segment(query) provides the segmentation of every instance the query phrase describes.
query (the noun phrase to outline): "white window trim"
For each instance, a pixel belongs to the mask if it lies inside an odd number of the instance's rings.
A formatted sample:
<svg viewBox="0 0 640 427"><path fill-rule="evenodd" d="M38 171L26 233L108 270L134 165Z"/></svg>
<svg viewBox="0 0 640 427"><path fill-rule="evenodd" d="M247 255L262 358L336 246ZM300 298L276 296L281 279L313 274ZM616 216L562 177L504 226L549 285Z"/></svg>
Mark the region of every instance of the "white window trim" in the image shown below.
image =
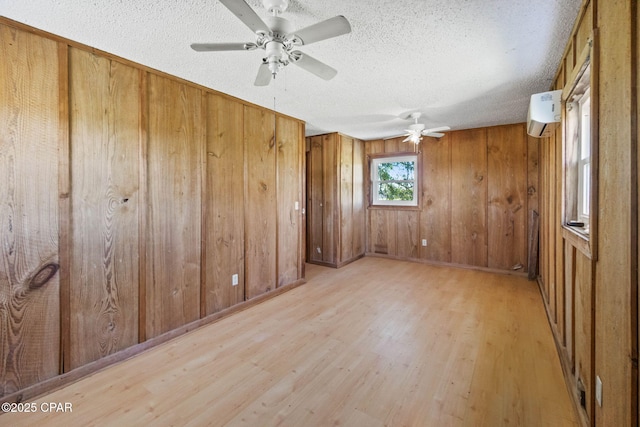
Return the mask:
<svg viewBox="0 0 640 427"><path fill-rule="evenodd" d="M579 106L580 135L579 139L578 158L578 183L577 206L578 220L585 223L585 228L588 229L589 219L590 199L589 195L591 190L591 175L591 152L590 154L591 138L590 132L591 126L591 108L590 89L587 89L578 102ZM584 157L582 154L585 143L589 150L589 155ZM587 193L586 197L587 209L583 209L585 202L585 192ZM585 115L589 121L585 124Z"/></svg>
<svg viewBox="0 0 640 427"><path fill-rule="evenodd" d="M418 206L418 154L410 154L412 155L379 157L372 158L370 167L371 171L371 197L373 206L409 206L414 207ZM382 181L378 180L377 171L379 163L389 163L392 162L414 162L414 180L394 181ZM405 201L389 200L382 200L378 199L378 187L381 182L413 182L413 199Z"/></svg>

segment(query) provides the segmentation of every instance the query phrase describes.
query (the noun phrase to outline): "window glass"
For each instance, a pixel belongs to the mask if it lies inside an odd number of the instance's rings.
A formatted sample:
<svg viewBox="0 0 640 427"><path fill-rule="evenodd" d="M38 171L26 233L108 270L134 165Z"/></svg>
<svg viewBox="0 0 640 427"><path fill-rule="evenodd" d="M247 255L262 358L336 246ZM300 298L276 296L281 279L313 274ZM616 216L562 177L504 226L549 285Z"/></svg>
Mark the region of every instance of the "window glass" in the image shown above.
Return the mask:
<svg viewBox="0 0 640 427"><path fill-rule="evenodd" d="M417 200L416 175L417 173L417 155L411 155L409 156L377 158L372 160L371 171L372 169L372 200L374 205L398 205L417 206Z"/></svg>

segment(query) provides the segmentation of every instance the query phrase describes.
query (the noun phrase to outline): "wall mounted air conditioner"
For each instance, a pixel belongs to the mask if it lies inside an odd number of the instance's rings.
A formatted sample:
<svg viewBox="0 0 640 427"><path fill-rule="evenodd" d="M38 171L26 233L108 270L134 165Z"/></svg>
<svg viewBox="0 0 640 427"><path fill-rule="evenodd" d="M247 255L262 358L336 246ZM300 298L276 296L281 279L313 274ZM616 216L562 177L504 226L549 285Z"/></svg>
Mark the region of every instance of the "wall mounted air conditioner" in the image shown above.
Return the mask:
<svg viewBox="0 0 640 427"><path fill-rule="evenodd" d="M530 101L527 120L527 133L534 137L540 137L549 136L548 128L548 124L561 121L561 98L562 90L555 90L532 95Z"/></svg>

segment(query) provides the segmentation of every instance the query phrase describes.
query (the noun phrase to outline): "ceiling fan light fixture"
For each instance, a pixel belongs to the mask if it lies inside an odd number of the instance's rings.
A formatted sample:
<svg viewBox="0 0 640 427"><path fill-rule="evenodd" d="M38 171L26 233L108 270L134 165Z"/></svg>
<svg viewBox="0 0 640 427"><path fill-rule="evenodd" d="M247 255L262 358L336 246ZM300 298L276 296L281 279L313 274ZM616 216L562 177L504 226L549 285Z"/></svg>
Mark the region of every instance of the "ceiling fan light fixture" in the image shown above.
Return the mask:
<svg viewBox="0 0 640 427"><path fill-rule="evenodd" d="M277 41L271 41L266 44L265 49L267 55L264 61L268 63L269 69L274 78L282 66L286 65L282 60L284 52L284 48L283 44Z"/></svg>

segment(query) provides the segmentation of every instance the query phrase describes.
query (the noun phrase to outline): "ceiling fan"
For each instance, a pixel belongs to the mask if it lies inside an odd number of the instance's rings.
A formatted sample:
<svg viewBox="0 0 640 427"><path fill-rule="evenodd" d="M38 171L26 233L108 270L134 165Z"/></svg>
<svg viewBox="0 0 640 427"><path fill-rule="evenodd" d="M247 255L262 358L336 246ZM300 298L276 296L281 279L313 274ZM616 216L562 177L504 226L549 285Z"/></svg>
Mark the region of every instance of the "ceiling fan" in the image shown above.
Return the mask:
<svg viewBox="0 0 640 427"><path fill-rule="evenodd" d="M262 0L263 5L272 15L263 21L249 5L243 0L220 0L221 3L235 15L256 34L256 41L245 43L195 43L190 45L192 49L199 52L208 51L217 51L254 50L260 48L265 50L266 54L260 67L254 84L258 86L267 86L276 75L278 71L290 63L294 64L326 80L332 79L338 73L335 69L300 51L294 49L299 46L306 45L352 32L351 27L347 19L340 15L298 30L294 31L291 23L278 15L286 10L289 4L289 0Z"/></svg>
<svg viewBox="0 0 640 427"><path fill-rule="evenodd" d="M444 134L440 132L443 131L450 130L450 127L446 126L437 127L435 128L425 129L425 125L421 123L418 123L418 119L420 118L421 114L420 112L415 112L410 115L410 118L414 119L414 123L409 126L409 129L406 129L406 137L402 142L411 142L417 144L422 140L422 136L428 136L437 138L441 138Z"/></svg>

